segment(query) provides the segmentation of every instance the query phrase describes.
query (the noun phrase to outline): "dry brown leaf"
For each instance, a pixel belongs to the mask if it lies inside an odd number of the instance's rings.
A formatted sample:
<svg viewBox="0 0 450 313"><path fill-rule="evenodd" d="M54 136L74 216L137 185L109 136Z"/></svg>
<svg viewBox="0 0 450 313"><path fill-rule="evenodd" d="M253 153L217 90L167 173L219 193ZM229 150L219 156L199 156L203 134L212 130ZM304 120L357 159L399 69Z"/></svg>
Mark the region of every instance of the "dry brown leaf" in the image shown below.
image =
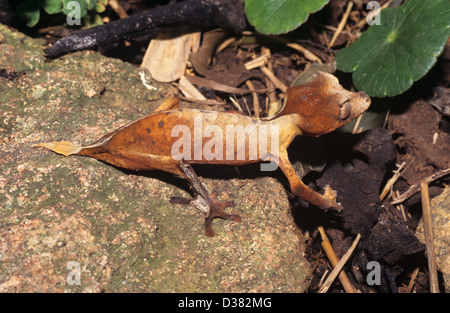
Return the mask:
<svg viewBox="0 0 450 313"><path fill-rule="evenodd" d="M175 28L159 33L157 37L150 42L141 65L142 68L146 68L154 79L161 82L172 82L177 80L185 74L186 66L190 53L198 48L200 40L200 32L192 32L192 29L188 27L181 27L179 28Z"/></svg>

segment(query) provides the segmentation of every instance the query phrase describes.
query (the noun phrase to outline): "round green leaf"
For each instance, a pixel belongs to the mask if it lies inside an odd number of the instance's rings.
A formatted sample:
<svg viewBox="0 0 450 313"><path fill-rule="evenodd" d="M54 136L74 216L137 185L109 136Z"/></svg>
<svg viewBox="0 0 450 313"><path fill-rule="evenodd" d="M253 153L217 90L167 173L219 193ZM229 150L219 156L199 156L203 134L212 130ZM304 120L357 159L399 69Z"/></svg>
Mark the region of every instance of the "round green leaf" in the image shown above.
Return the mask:
<svg viewBox="0 0 450 313"><path fill-rule="evenodd" d="M97 2L95 6L95 10L97 13L101 13L105 11L106 10L105 5L99 2L98 3Z"/></svg>
<svg viewBox="0 0 450 313"><path fill-rule="evenodd" d="M95 6L96 2L96 0L86 0L86 5L88 10L93 10Z"/></svg>
<svg viewBox="0 0 450 313"><path fill-rule="evenodd" d="M38 23L40 16L40 3L36 1L27 1L22 3L16 8L18 16L23 20L26 20L26 24L28 27L32 27L36 25Z"/></svg>
<svg viewBox="0 0 450 313"><path fill-rule="evenodd" d="M100 15L93 13L89 14L87 14L84 19L84 24L90 27L98 26L99 25L103 25L103 21Z"/></svg>
<svg viewBox="0 0 450 313"><path fill-rule="evenodd" d="M432 68L443 49L450 33L450 0L410 0L399 7L383 9L380 15L380 25L372 25L356 42L340 51L335 58L339 69L346 72L353 72L353 81L357 89L365 92L371 96L379 97L399 95L411 87L413 83L422 77Z"/></svg>
<svg viewBox="0 0 450 313"><path fill-rule="evenodd" d="M255 28L258 32L266 34L282 34L293 30L305 22L309 14L320 10L330 0L249 0L245 0L245 10L248 20Z"/></svg>
<svg viewBox="0 0 450 313"><path fill-rule="evenodd" d="M42 2L42 6L46 13L49 14L56 14L61 12L63 8L63 5L62 0L43 0Z"/></svg>

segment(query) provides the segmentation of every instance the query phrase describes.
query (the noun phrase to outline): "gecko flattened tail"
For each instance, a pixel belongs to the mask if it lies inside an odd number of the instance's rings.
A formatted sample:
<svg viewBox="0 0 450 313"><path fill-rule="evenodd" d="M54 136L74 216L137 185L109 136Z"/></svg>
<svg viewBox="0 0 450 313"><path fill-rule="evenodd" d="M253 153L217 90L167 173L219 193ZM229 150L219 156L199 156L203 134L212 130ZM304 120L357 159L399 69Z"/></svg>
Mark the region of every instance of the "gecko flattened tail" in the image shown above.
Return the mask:
<svg viewBox="0 0 450 313"><path fill-rule="evenodd" d="M33 147L43 147L59 154L66 156L77 154L79 153L82 148L81 146L75 145L69 142L61 141L63 142L57 142L41 143L33 145Z"/></svg>

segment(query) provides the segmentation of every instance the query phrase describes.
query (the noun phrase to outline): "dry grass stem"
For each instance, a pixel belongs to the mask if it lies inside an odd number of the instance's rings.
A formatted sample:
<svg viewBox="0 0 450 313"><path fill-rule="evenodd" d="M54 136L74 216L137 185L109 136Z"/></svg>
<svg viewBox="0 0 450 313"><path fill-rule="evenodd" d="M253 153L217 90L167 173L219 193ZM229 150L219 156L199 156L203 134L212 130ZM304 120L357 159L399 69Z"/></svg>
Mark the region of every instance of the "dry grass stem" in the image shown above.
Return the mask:
<svg viewBox="0 0 450 313"><path fill-rule="evenodd" d="M362 129L363 128L359 129L358 128L363 115L360 115L357 119L355 123L354 127L352 131L352 134L356 134L360 132Z"/></svg>
<svg viewBox="0 0 450 313"><path fill-rule="evenodd" d="M321 244L333 268L338 264L339 260L334 251L325 231L322 226L319 226L318 229L320 233L322 238L322 242ZM339 272L339 279L344 289L347 293L355 293L355 290L353 286L349 280L348 277L344 271Z"/></svg>
<svg viewBox="0 0 450 313"><path fill-rule="evenodd" d="M216 50L216 54L222 51L226 48L237 39L233 37L232 37L230 38L229 38L225 40L220 44Z"/></svg>
<svg viewBox="0 0 450 313"><path fill-rule="evenodd" d="M327 269L322 276L318 284L319 287L322 286L324 281L326 277L329 272L329 270Z"/></svg>
<svg viewBox="0 0 450 313"><path fill-rule="evenodd" d="M270 70L266 67L261 67L262 72L265 74L274 85L276 88L280 89L283 93L286 92L286 91L288 87L283 83L273 74L271 70Z"/></svg>
<svg viewBox="0 0 450 313"><path fill-rule="evenodd" d="M259 102L258 95L256 92L252 92L253 100L254 116L256 117L260 117L260 106ZM256 90L255 89L252 82L249 79L246 83L247 87L252 91Z"/></svg>
<svg viewBox="0 0 450 313"><path fill-rule="evenodd" d="M124 18L128 17L128 15L121 5L118 1L119 0L109 0L109 2L108 2L111 7L116 13L120 18Z"/></svg>
<svg viewBox="0 0 450 313"><path fill-rule="evenodd" d="M339 36L347 22L349 16L352 8L353 6L353 2L350 1L344 14L341 20L335 33L334 34L332 39L330 43L330 47L333 46L333 45L337 38Z"/></svg>
<svg viewBox="0 0 450 313"><path fill-rule="evenodd" d="M267 64L268 58L271 55L269 54L265 53L258 57L245 63L244 65L247 70L251 70L258 67L264 66Z"/></svg>
<svg viewBox="0 0 450 313"><path fill-rule="evenodd" d="M415 280L416 279L419 272L419 267L416 267L418 268L414 268L416 269L414 270L409 283L407 288L406 293L411 293L412 290L414 286Z"/></svg>
<svg viewBox="0 0 450 313"><path fill-rule="evenodd" d="M335 267L324 283L322 287L319 289L318 293L326 293L331 285L342 269L345 264L352 254L358 243L362 235L358 234L348 251L344 254Z"/></svg>
<svg viewBox="0 0 450 313"><path fill-rule="evenodd" d="M420 184L417 184L410 186L408 190L404 193L402 194L393 201L391 203L395 205L401 203L418 192L420 191ZM429 183L433 181L449 174L450 174L450 168L449 168L442 170L424 179L423 182Z"/></svg>
<svg viewBox="0 0 450 313"><path fill-rule="evenodd" d="M421 182L420 185L422 204L423 222L426 251L428 263L428 267L430 286L430 293L439 293L439 289L437 271L436 258L434 246L431 207L429 194L428 183L424 182Z"/></svg>
<svg viewBox="0 0 450 313"><path fill-rule="evenodd" d="M236 99L232 97L229 98L230 100L239 112L243 112L243 109L242 108Z"/></svg>
<svg viewBox="0 0 450 313"><path fill-rule="evenodd" d="M406 223L407 219L404 208L403 204L400 204L396 206L398 210L399 209L401 211L403 218ZM399 195L399 193L397 189L395 192L395 196L398 197Z"/></svg>
<svg viewBox="0 0 450 313"><path fill-rule="evenodd" d="M216 100L212 99L200 100L188 97L180 96L180 100L182 100L188 102L194 102L199 104L214 105L224 105L227 103L224 101Z"/></svg>
<svg viewBox="0 0 450 313"><path fill-rule="evenodd" d="M182 76L179 80L178 85L179 90L182 92L185 97L203 101L207 99L202 95L195 87L195 86L190 83L185 77L186 76Z"/></svg>
<svg viewBox="0 0 450 313"><path fill-rule="evenodd" d="M312 52L307 49L299 44L298 43L294 43L287 39L281 36L264 36L267 38L274 41L284 44L290 48L299 52L304 55L304 57L310 61L320 63L322 63L321 59ZM261 36L261 34L257 34L252 32L246 31L245 30L242 34L245 36Z"/></svg>
<svg viewBox="0 0 450 313"><path fill-rule="evenodd" d="M257 90L253 90L253 91L246 89L237 88L225 85L205 78L200 77L196 76L189 75L185 76L187 80L189 80L192 84L200 86L227 93L237 94L260 93L266 93L268 89Z"/></svg>
<svg viewBox="0 0 450 313"><path fill-rule="evenodd" d="M390 178L383 189L380 195L380 201L382 201L384 199L388 192L392 192L392 188L395 183L401 175L403 172L401 171L405 165L405 162L404 162L399 166L397 165L398 168L394 171L394 173L393 177Z"/></svg>
<svg viewBox="0 0 450 313"><path fill-rule="evenodd" d="M307 49L300 45L296 43L287 43L286 45L291 48L297 51L302 53L306 59L313 62L322 63L321 59L318 57L313 53Z"/></svg>

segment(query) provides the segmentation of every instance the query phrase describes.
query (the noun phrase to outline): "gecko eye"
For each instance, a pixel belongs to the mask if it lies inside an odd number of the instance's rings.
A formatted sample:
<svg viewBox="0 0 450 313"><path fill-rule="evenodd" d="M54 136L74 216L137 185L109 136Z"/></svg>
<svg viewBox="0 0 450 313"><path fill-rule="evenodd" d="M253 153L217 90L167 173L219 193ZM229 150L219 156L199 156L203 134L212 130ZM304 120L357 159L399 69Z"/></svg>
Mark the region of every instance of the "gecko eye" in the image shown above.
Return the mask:
<svg viewBox="0 0 450 313"><path fill-rule="evenodd" d="M342 120L343 120L349 117L351 112L351 104L350 99L347 99L340 108L340 114L339 118Z"/></svg>

